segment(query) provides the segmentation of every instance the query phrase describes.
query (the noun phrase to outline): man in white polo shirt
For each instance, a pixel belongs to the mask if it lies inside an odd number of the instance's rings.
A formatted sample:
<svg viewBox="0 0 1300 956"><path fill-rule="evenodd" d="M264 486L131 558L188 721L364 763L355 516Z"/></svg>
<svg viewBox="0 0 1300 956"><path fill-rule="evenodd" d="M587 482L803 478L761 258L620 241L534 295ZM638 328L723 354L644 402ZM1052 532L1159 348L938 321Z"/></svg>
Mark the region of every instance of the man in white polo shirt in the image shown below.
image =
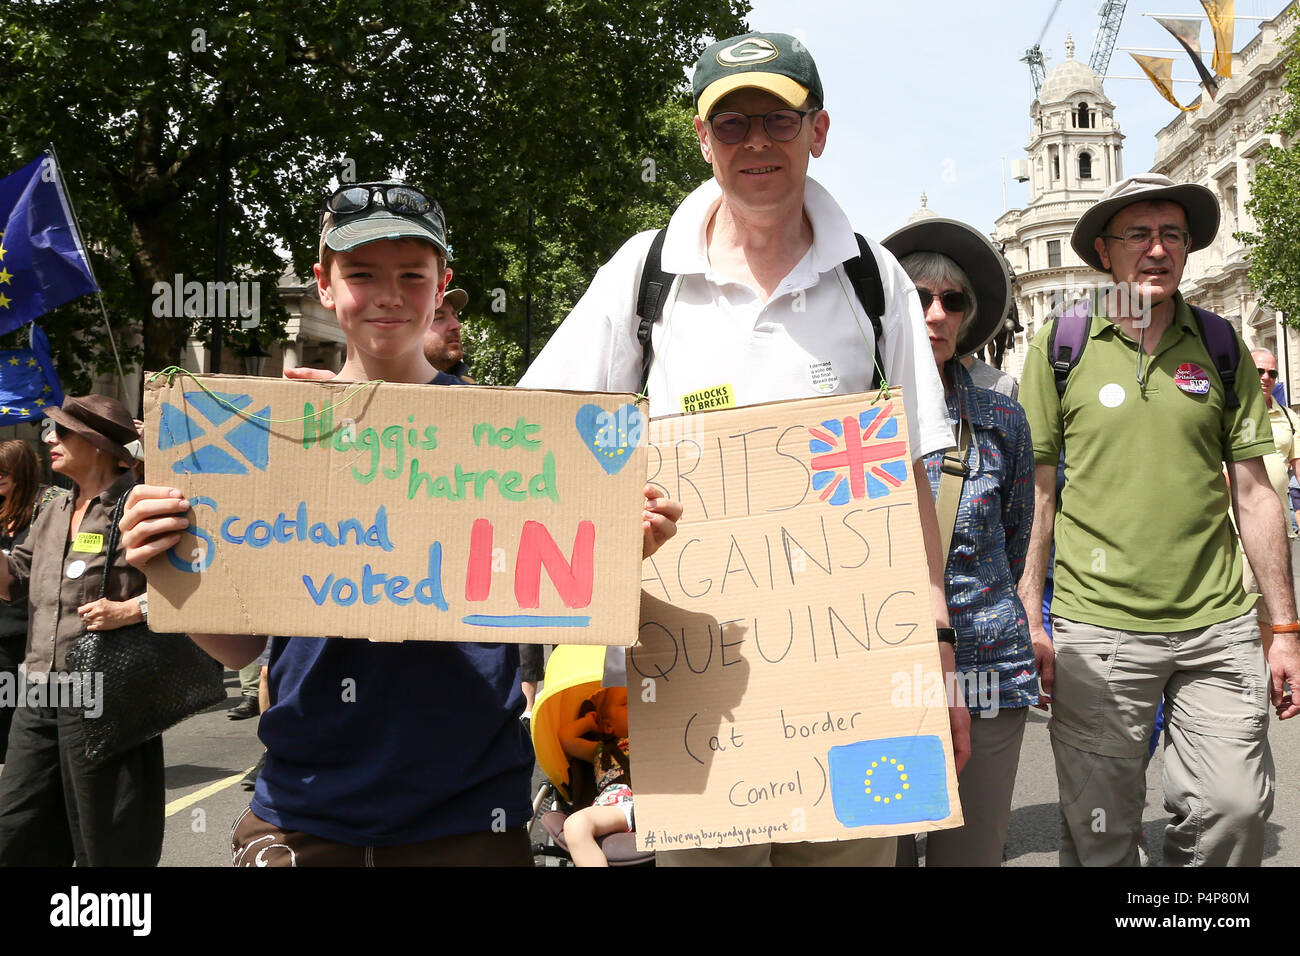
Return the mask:
<svg viewBox="0 0 1300 956"><path fill-rule="evenodd" d="M650 333L653 358L647 383L651 416L682 412L682 396L727 384L734 406L868 390L877 358L873 328L841 264L860 254L852 227L833 197L807 175L808 161L824 152L829 124L816 67L806 48L789 35L753 33L720 41L705 50L695 69L696 133L714 175L687 198L672 216L662 247L662 270L678 276ZM598 273L585 294L519 383L522 387L633 391L641 389L644 351L638 339L637 300L642 268L655 234L647 231L630 239ZM871 241L884 292L882 372L885 380L903 389L938 629L949 636L937 523L922 456L954 444L916 290L892 255ZM813 864L894 865L895 839L782 844L658 853L660 864L720 865ZM969 715L964 705L949 708L958 771L969 754ZM939 644L945 672L953 669L953 645Z"/></svg>

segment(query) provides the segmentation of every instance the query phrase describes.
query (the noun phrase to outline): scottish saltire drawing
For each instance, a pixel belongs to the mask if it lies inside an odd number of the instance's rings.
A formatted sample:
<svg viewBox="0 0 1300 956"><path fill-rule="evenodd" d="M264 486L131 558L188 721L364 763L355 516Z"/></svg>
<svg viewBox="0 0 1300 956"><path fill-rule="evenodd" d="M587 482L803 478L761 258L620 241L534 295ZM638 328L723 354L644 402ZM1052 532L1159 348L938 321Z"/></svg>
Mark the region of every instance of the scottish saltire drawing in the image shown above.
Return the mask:
<svg viewBox="0 0 1300 956"><path fill-rule="evenodd" d="M186 408L162 402L158 440L158 450L167 450L180 444L193 445L195 451L172 464L172 471L181 474L247 474L251 468L266 471L269 454L269 405L253 416L245 412L253 400L248 394L190 391L185 393ZM209 439L199 446L194 444L204 438Z"/></svg>

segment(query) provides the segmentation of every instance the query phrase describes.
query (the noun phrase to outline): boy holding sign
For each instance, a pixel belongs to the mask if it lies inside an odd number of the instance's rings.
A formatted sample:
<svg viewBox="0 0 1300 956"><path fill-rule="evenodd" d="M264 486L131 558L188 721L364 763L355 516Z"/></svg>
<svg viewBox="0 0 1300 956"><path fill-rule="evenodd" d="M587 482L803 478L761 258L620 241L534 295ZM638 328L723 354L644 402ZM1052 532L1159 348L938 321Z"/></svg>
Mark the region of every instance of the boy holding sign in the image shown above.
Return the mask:
<svg viewBox="0 0 1300 956"><path fill-rule="evenodd" d="M518 714L522 712L517 645L420 641L381 643L339 638L272 637L269 671L272 706L263 715L259 731L268 753L250 808L236 821L231 847L235 865L530 864L530 847L523 825L531 814L529 791L533 756ZM436 370L423 355L423 340L452 275L444 216L437 202L415 187L389 182L345 186L326 203L316 275L321 305L334 311L347 339L347 358L337 380L448 384L458 381ZM178 489L142 486L133 491L121 525L129 563L141 569L180 542L190 504ZM215 658L235 669L258 657L267 637L208 633L192 638ZM675 533L680 507L665 498L650 498L642 515L646 555Z"/></svg>

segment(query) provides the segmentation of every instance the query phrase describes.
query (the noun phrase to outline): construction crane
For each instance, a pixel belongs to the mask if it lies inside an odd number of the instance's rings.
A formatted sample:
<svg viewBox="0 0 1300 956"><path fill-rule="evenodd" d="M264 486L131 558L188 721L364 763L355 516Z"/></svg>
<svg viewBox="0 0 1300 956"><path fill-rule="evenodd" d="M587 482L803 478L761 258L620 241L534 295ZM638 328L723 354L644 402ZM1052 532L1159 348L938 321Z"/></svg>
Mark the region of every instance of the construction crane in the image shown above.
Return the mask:
<svg viewBox="0 0 1300 956"><path fill-rule="evenodd" d="M1099 13L1101 20L1095 39L1089 65L1094 72L1101 76L1106 74L1126 8L1126 0L1104 0Z"/></svg>
<svg viewBox="0 0 1300 956"><path fill-rule="evenodd" d="M1021 62L1028 63L1037 98L1045 77L1045 67L1041 44L1063 0L1055 0L1053 7L1041 31L1038 39L1032 47L1027 50L1025 56L1021 58Z"/></svg>

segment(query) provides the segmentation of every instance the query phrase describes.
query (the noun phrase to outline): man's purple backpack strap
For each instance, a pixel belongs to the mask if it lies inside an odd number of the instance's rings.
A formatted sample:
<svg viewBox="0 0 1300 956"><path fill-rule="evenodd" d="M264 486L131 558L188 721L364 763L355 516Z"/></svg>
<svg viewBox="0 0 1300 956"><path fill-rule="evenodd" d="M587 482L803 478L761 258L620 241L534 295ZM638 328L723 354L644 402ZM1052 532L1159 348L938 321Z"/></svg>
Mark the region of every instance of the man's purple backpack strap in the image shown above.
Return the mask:
<svg viewBox="0 0 1300 956"><path fill-rule="evenodd" d="M1079 362L1088 341L1091 318L1090 301L1084 298L1056 319L1049 337L1048 352L1054 375L1058 396L1063 396L1070 373ZM1224 388L1226 406L1231 409L1239 408L1240 401L1235 389L1236 373L1241 356L1238 338L1230 323L1222 317L1199 307L1191 306L1202 339Z"/></svg>

